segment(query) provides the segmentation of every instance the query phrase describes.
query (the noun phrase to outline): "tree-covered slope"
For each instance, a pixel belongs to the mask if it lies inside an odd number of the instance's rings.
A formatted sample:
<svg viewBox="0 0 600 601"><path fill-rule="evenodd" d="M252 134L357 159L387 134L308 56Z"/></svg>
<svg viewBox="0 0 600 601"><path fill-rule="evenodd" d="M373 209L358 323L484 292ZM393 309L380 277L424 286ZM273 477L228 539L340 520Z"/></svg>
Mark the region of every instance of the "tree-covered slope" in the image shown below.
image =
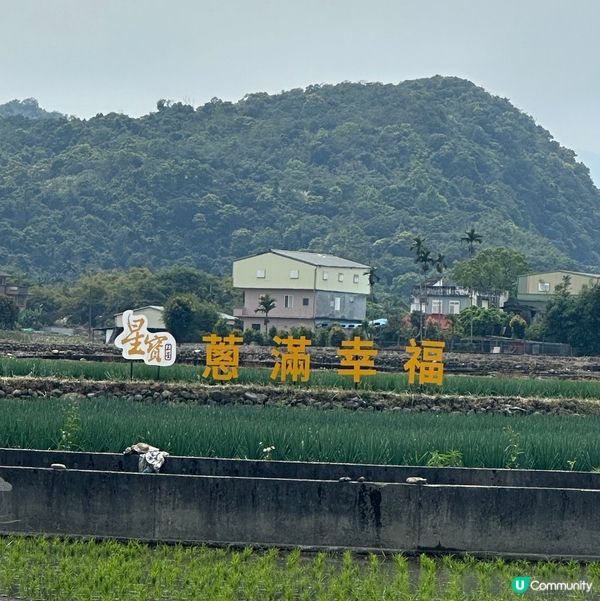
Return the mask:
<svg viewBox="0 0 600 601"><path fill-rule="evenodd" d="M38 101L33 98L28 98L21 101L17 100L13 100L0 105L0 117L4 117L21 116L32 119L57 119L67 117L64 115L55 111L50 112L40 107Z"/></svg>
<svg viewBox="0 0 600 601"><path fill-rule="evenodd" d="M61 277L98 267L160 266L184 262L215 273L230 273L232 259L272 247L315 250L339 254L377 266L385 282L399 284L415 268L409 242L414 234L425 235L429 246L451 260L465 255L459 239L470 226L484 237L484 245L509 245L525 251L534 266L598 269L600 258L600 193L591 182L587 168L531 119L507 102L460 78L436 77L393 85L344 83L294 90L277 95L251 94L236 104L214 100L199 108L159 101L157 112L135 119L115 113L86 120L71 119L33 120L20 117L0 118L0 266L14 266L26 272Z"/></svg>

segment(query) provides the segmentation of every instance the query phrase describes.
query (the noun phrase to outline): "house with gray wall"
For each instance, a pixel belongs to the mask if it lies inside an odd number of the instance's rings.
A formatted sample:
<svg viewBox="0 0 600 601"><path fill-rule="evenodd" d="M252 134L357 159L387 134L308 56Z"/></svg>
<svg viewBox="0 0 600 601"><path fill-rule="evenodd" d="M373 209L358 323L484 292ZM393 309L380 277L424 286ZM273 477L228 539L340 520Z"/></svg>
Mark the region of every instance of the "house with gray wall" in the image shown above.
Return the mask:
<svg viewBox="0 0 600 601"><path fill-rule="evenodd" d="M357 327L366 317L366 301L371 289L369 280L370 266L358 262L328 254L272 249L266 252L236 260L233 264L233 286L243 291L243 306L234 310L234 315L243 321L244 328L262 329L265 315L257 311L261 296L268 295L275 299L276 306L269 314L269 324L279 329L288 330L295 326L303 325L310 328L323 327L336 323L346 327Z"/></svg>
<svg viewBox="0 0 600 601"><path fill-rule="evenodd" d="M485 308L496 307L502 307L508 298L508 294L504 293L499 295L486 292L472 291L457 285L447 278L437 278L426 281L422 286L415 286L411 293L411 312L423 311L425 315L457 315L466 308L473 306Z"/></svg>

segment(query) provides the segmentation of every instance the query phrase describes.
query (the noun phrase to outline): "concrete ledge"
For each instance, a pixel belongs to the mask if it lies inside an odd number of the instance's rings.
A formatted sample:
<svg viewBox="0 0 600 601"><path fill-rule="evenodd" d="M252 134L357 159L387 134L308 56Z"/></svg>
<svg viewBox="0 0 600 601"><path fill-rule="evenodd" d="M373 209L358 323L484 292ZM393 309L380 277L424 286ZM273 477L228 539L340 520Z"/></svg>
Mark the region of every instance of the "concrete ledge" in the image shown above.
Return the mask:
<svg viewBox="0 0 600 601"><path fill-rule="evenodd" d="M361 475L368 482L405 483L407 477L416 476L427 479L429 484L556 488L600 489L600 473L588 472L475 468L442 468L415 466L395 466L314 462L275 461L169 456L161 470L162 474L185 475L224 476L324 480L336 480L344 476L356 481ZM13 466L48 467L53 463L62 463L72 469L137 472L138 461L136 456L128 456L112 453L97 453L0 448L0 465Z"/></svg>
<svg viewBox="0 0 600 601"><path fill-rule="evenodd" d="M390 481L345 482L329 479L247 476L166 474L154 475L134 473L136 458L107 454L76 454L39 451L0 452L0 533L81 535L163 541L201 542L329 548L334 547L368 550L394 550L407 552L460 553L529 557L600 558L600 490L593 488L429 484L420 486ZM5 464L10 455L15 462L27 459L65 463L67 470ZM288 464L273 467L274 462L236 462L274 468L317 470L319 464ZM234 462L197 459L197 467L208 464L236 467ZM97 469L72 469L73 462L93 462ZM494 470L459 470L463 478ZM121 470L107 471L108 464L124 460ZM416 468L390 467L384 470L409 470L414 476ZM382 466L352 466L374 470ZM321 470L341 468L323 464Z"/></svg>

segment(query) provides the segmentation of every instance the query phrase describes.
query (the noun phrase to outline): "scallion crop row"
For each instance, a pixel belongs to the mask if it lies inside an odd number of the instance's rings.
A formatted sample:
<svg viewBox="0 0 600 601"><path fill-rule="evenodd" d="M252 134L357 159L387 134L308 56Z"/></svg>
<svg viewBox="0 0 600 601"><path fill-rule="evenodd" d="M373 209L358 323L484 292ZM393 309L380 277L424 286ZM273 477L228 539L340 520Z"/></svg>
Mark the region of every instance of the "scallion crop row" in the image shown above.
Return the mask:
<svg viewBox="0 0 600 601"><path fill-rule="evenodd" d="M72 401L50 398L4 398L0 404L0 439L2 446L29 448L120 452L133 443L142 440L178 455L265 458L265 448L276 447L267 455L274 460L293 460L422 465L430 461L432 453L459 452L466 467L517 467L535 469L570 469L587 471L600 467L600 416L568 416L546 415L508 416L496 414L447 414L391 412L354 412L341 409L326 411L304 407L292 407L145 403L112 398L95 398Z"/></svg>

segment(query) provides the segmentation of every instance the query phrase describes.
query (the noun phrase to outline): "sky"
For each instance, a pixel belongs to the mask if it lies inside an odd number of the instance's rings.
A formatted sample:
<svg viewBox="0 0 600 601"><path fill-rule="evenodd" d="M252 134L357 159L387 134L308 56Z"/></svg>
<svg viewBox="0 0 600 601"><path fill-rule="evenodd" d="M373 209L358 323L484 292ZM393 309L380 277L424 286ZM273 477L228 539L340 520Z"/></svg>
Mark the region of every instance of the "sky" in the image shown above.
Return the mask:
<svg viewBox="0 0 600 601"><path fill-rule="evenodd" d="M440 74L466 78L496 95L504 97L530 115L563 145L574 150L592 171L596 184L600 186L600 120L597 115L600 97L600 34L600 0L114 0L0 0L0 104L16 98L36 97L42 107L85 118L114 111L136 116L155 110L157 99L166 98L199 106L214 97L235 101L252 92L275 93L312 84L358 81L393 83Z"/></svg>

